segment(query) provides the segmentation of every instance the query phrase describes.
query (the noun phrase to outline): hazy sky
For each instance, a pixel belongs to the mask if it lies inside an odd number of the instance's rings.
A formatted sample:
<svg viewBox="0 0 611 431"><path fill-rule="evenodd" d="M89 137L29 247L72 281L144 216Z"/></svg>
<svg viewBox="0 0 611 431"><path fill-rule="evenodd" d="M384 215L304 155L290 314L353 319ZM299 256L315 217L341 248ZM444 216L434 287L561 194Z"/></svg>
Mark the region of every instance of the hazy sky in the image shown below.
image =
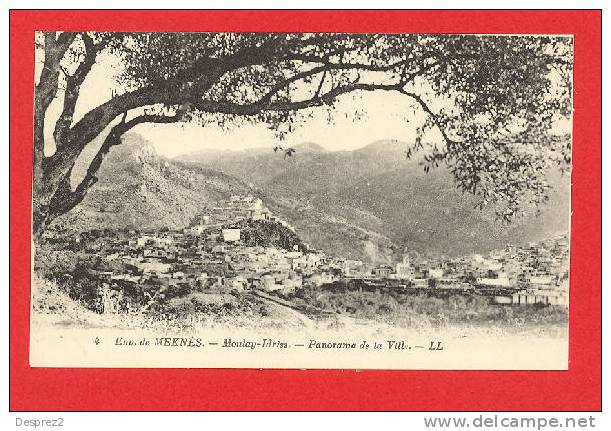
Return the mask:
<svg viewBox="0 0 611 431"><path fill-rule="evenodd" d="M314 117L300 124L294 132L286 136L285 144L289 146L305 142L314 142L329 150L349 150L359 148L381 139L394 139L409 141L414 139L416 127L421 120L420 113L415 115L410 99L397 93L381 92L368 92L357 95L345 95L338 99L333 125L328 123L326 109L314 109ZM145 124L137 126L133 130L152 142L159 154L171 157L201 149L222 148L232 150L266 146L273 147L278 141L273 132L263 125L245 125L236 127L226 131L215 125L202 126L193 124L178 123L174 124ZM112 76L121 68L120 64L116 58L104 55L93 68L83 85L76 111L75 121L90 109L111 98L112 91L119 88ZM46 131L47 141L52 142L52 130L60 111L60 99L56 100L48 110ZM353 121L354 113L356 107L364 107L365 117L358 121Z"/></svg>

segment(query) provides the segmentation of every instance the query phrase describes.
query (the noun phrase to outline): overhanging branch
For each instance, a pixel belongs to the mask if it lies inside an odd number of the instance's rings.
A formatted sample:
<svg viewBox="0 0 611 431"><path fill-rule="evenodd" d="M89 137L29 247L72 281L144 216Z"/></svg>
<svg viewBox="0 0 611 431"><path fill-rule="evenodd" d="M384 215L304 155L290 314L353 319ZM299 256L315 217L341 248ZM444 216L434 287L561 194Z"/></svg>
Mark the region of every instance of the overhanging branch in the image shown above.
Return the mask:
<svg viewBox="0 0 611 431"><path fill-rule="evenodd" d="M439 119L438 115L434 113L422 97L412 92L406 91L402 88L397 91L411 98L417 102L421 107L425 113L429 116L435 124L437 128L440 132L445 142L451 146L457 144L457 142L449 137Z"/></svg>

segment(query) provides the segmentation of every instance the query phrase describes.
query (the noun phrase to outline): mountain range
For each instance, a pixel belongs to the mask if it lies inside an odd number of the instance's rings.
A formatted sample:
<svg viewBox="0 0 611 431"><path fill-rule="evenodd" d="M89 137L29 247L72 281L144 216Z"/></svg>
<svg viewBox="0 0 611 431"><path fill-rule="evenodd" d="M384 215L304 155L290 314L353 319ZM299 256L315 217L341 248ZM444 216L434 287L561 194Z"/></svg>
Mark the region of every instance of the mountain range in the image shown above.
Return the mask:
<svg viewBox="0 0 611 431"><path fill-rule="evenodd" d="M417 158L407 160L405 153L408 144L393 140L378 141L354 151L329 151L312 142L295 146L293 157L285 157L282 151L274 152L271 147L239 151L209 150L186 154L173 159L164 158L156 154L152 145L135 133L125 135L122 144L112 149L101 167L98 182L79 207L64 217L62 222L80 229L94 226L115 227L163 227L178 228L188 225L195 216L209 206L226 199L233 194L250 194L259 196L272 211L292 224L303 241L332 255L387 263L406 250L454 256L475 252L482 253L509 243L519 244L538 240L569 229L570 184L568 175L550 173L548 180L552 186L549 203L537 215L533 211L509 224L499 222L491 209L475 210L476 198L458 190L450 173L443 166L425 173Z"/></svg>
<svg viewBox="0 0 611 431"><path fill-rule="evenodd" d="M382 140L353 151L330 152L311 142L296 146L294 156L285 158L282 154L268 150L192 153L179 157L184 161L217 170L241 179L270 199L270 205L277 205L277 211L286 215L298 227L302 227L314 243L342 243L344 251L352 248L360 252L352 252L373 260L383 260L393 252L400 252L404 249L452 256L476 252L485 252L509 243L523 243L542 239L554 234L568 231L570 204L570 177L556 172L549 172L548 180L552 187L548 204L537 213L533 210L510 224L500 222L491 208L475 209L476 197L459 191L450 172L442 166L425 173L417 156L408 160L406 156L407 143L394 140ZM332 220L351 228L351 235L342 240L345 229L328 227L317 229L316 220L311 226L309 212L319 213L321 220Z"/></svg>

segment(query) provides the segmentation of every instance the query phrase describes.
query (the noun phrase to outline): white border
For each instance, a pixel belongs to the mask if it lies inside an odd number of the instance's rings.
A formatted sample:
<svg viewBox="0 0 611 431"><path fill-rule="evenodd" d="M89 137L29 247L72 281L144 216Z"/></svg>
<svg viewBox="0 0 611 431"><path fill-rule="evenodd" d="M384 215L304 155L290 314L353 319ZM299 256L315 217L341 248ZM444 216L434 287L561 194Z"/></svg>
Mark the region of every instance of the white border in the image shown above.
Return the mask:
<svg viewBox="0 0 611 431"><path fill-rule="evenodd" d="M30 414L8 413L8 229L8 204L1 213L3 229L0 241L2 256L0 270L5 283L0 286L0 301L5 315L0 324L0 333L6 336L1 346L0 359L0 412L2 428L8 430L25 428L15 426L17 417L26 418L54 418L60 416L66 418L62 430L133 430L137 429L156 430L180 429L209 430L241 429L290 430L334 429L368 430L376 429L425 430L422 417L447 416L478 417L478 413L435 414L421 413L252 413L233 414L229 413L60 413ZM577 9L592 8L603 8L603 71L609 71L609 15L611 11L607 1L547 1L524 0L502 1L464 1L458 2L436 0L414 3L397 0L379 0L367 3L343 2L330 0L288 1L269 0L265 1L229 0L222 2L196 2L185 0L162 1L154 0L90 0L76 3L70 0L45 1L41 0L7 0L0 7L2 27L0 34L0 45L3 53L0 71L2 82L0 89L3 101L0 117L3 135L0 159L0 179L2 183L0 200L5 203L9 201L8 173L8 127L9 119L8 90L9 74L8 59L9 34L8 30L9 8L28 9L63 9L80 8L85 9L194 8L217 9L262 8L274 9L293 8L323 9L334 8L368 9L421 8L435 9L439 8L486 9L494 5L494 9L547 8ZM575 413L575 417L595 416L597 429L611 429L611 415L606 411L610 408L609 371L608 360L603 365L603 413ZM608 335L610 331L611 311L610 294L603 294L603 357L609 359ZM603 173L603 219L611 204L608 191L611 187L610 176ZM607 287L611 260L603 245L603 293ZM603 113L609 113L609 86L607 80L603 84ZM603 172L611 166L609 151L603 150ZM611 243L611 234L603 227L603 244ZM609 130L607 126L603 130L603 143L609 143ZM542 417L564 417L568 414L541 414ZM544 392L555 390L551 388L540 388Z"/></svg>

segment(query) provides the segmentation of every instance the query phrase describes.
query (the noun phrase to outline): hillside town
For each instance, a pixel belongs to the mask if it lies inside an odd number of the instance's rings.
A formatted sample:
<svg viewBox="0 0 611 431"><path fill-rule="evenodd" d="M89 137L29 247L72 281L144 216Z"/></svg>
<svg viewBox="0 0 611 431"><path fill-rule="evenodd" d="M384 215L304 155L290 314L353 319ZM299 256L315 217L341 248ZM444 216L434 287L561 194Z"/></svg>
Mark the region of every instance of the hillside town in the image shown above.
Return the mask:
<svg viewBox="0 0 611 431"><path fill-rule="evenodd" d="M301 241L291 225L273 214L259 198L251 196L232 196L227 202L209 209L194 220L189 227L176 231L167 229L155 230L96 231L70 235L50 232L48 240L57 247L100 257L99 262L88 269L99 281L102 296L116 295L143 286L153 290L152 299L169 291L228 292L251 291L284 298L302 289L321 288L340 282L360 288L385 288L409 291L461 292L467 294L488 295L494 304L541 304L568 307L569 242L565 235L519 247L509 245L486 255L476 254L455 258L432 257L407 252L395 263L376 264L333 257Z"/></svg>

